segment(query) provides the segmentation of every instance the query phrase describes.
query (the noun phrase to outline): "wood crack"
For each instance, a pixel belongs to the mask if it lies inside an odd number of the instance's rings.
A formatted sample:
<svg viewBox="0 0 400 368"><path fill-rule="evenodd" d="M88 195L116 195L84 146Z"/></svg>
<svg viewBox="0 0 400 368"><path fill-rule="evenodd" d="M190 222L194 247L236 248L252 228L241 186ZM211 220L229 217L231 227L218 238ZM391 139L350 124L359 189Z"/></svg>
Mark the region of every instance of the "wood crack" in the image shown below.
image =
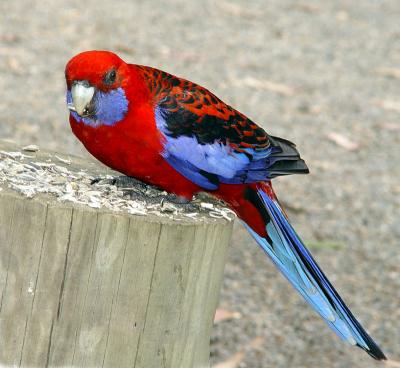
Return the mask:
<svg viewBox="0 0 400 368"><path fill-rule="evenodd" d="M136 364L141 341L141 338L145 330L147 319L148 310L151 293L153 284L155 267L156 265L157 258L159 247L160 241L163 225L160 225L160 230L158 235L156 252L155 253L151 279L150 284L149 292L147 300L145 312L144 317L145 315L142 331L139 336L136 351L135 359L133 367L136 367Z"/></svg>
<svg viewBox="0 0 400 368"><path fill-rule="evenodd" d="M75 213L74 209L72 209L71 213L71 217L69 226L69 230L65 256L63 272L63 276L60 288L60 291L58 299L57 316L57 320L59 320L61 311L62 300L64 291L66 277L66 273L68 260L70 245L72 229L74 213Z"/></svg>

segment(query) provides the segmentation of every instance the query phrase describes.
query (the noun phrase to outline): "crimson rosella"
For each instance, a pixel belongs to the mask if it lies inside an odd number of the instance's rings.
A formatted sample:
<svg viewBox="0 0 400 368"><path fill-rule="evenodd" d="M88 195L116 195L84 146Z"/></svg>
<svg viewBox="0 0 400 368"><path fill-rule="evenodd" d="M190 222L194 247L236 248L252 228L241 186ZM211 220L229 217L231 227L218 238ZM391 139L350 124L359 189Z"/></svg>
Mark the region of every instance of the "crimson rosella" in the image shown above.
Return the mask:
<svg viewBox="0 0 400 368"><path fill-rule="evenodd" d="M222 101L208 90L194 83L154 68L126 63L113 53L105 51L89 51L78 54L69 61L66 67L67 103L70 110L70 125L74 133L91 154L106 165L126 175L155 186L189 200L198 191L206 191L223 200L235 211L253 237L283 274L337 335L347 342L360 347L377 360L386 359L383 353L353 315L322 271L290 224L272 188L271 179L281 175L308 173L308 169L292 142L268 134L250 119Z"/></svg>

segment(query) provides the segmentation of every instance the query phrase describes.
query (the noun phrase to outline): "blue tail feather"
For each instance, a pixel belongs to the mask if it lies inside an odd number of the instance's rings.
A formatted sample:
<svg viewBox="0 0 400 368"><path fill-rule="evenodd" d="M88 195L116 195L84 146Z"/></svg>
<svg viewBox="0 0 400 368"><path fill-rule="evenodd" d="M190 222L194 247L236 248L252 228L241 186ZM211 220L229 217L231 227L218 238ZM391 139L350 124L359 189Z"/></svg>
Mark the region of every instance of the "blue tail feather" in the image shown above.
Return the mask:
<svg viewBox="0 0 400 368"><path fill-rule="evenodd" d="M386 359L384 354L355 318L326 277L300 239L284 214L278 202L270 198L260 187L257 192L260 201L269 217L266 226L268 238L261 237L246 224L245 225L261 247L268 255L285 276L305 299L320 315L334 332L345 341L353 345L357 345L378 361Z"/></svg>

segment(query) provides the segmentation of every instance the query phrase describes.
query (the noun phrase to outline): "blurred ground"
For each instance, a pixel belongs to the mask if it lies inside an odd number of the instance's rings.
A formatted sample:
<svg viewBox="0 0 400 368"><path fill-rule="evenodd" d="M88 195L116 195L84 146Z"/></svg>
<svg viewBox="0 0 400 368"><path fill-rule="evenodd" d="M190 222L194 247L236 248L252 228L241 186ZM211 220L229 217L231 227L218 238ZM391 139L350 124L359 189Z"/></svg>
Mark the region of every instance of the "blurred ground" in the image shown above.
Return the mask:
<svg viewBox="0 0 400 368"><path fill-rule="evenodd" d="M312 172L308 176L277 179L276 186L280 197L288 206L293 223L305 240L315 244L313 253L356 314L389 356L400 360L400 257L399 244L400 164L400 74L400 4L398 0L335 1L331 0L307 1L272 0L268 1L153 1L67 0L62 2L16 0L0 2L0 137L81 154L86 154L70 132L64 102L63 68L67 60L77 52L87 49L108 49L116 51L126 60L158 67L200 83L265 127L270 133L295 141ZM241 227L236 226L222 294L221 307L240 312L243 318L218 324L213 337L213 362L223 361L247 346L240 367L258 368L275 367L379 367L365 353L341 343L310 310L281 277Z"/></svg>

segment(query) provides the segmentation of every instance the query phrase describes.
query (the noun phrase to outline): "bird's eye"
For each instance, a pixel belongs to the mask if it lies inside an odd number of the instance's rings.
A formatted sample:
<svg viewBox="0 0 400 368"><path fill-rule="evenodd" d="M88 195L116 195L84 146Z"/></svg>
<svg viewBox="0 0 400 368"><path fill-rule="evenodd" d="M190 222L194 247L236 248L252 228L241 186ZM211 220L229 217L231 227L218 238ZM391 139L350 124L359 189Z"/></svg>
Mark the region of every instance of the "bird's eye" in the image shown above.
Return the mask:
<svg viewBox="0 0 400 368"><path fill-rule="evenodd" d="M116 73L115 69L111 69L113 70L108 71L105 75L103 79L104 84L108 85L112 85L115 82L116 78Z"/></svg>

